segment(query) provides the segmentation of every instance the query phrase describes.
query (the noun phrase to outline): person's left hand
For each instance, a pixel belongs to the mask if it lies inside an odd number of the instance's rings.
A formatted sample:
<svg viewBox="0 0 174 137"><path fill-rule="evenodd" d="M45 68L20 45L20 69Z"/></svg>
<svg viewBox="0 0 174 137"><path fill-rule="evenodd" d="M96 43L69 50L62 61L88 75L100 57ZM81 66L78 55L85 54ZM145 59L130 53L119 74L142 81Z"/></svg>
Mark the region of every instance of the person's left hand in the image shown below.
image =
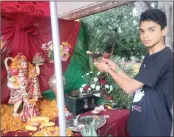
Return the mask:
<svg viewBox="0 0 174 137"><path fill-rule="evenodd" d="M111 69L109 65L104 62L95 62L94 64L98 69L100 72L106 72L110 69Z"/></svg>

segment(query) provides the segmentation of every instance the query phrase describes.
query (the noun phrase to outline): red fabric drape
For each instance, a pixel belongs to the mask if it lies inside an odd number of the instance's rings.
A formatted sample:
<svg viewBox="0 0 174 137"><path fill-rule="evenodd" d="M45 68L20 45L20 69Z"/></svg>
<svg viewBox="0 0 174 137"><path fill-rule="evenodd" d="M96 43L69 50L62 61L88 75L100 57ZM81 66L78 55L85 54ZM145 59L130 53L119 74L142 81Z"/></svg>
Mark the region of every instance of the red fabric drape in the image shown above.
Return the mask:
<svg viewBox="0 0 174 137"><path fill-rule="evenodd" d="M4 12L12 13L17 12L28 13L29 15L44 16L50 16L49 2L43 1L10 1L12 2L8 1L2 1L1 4L1 11Z"/></svg>
<svg viewBox="0 0 174 137"><path fill-rule="evenodd" d="M22 53L26 56L29 61L32 61L33 56L38 52L42 53L45 58L46 58L45 63L44 65L40 67L41 71L41 73L39 77L39 80L41 91L44 91L49 89L48 81L49 77L53 74L54 70L54 65L48 62L48 58L44 51L41 49L41 45L50 41L52 38L51 26L50 17L34 16L29 15L25 13L15 13L11 14L3 12L1 14L1 30L2 36L1 36L3 43L3 47L1 50L1 80L2 84L1 89L2 93L1 102L6 104L9 97L9 90L7 87L6 71L4 67L4 59L8 56L14 57L17 53L21 52ZM75 21L69 21L61 19L59 19L60 41L62 42L66 41L71 45L70 52L70 57L66 62L62 62L63 71L64 73L70 61L71 56L73 52L74 48L77 38L80 26L80 23Z"/></svg>

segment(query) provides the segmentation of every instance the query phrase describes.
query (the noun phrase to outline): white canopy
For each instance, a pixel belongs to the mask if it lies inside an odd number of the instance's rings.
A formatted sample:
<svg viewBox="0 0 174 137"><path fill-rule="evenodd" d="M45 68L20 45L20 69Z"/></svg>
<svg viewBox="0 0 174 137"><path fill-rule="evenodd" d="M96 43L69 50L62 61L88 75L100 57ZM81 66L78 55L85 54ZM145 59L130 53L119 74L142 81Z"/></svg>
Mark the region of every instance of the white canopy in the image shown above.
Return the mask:
<svg viewBox="0 0 174 137"><path fill-rule="evenodd" d="M77 11L77 10L85 8L90 6L94 4L96 4L96 2L57 2L58 16L60 17L68 14L74 12L72 11Z"/></svg>

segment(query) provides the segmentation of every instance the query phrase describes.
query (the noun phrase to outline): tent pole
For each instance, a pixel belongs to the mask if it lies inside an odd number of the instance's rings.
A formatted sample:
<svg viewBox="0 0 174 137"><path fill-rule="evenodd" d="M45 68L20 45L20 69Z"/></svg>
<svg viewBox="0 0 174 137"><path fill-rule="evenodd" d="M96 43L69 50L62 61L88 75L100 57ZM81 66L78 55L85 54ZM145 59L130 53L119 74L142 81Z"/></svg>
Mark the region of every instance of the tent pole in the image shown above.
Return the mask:
<svg viewBox="0 0 174 137"><path fill-rule="evenodd" d="M55 63L54 61L55 69L56 83L56 87L57 93L56 91L57 96L56 101L57 101L58 113L59 111L58 115L60 130L60 136L66 136L66 124L65 119L66 121L65 114L65 110L64 97L64 93L62 71L61 57L60 52L60 40L58 19L57 12L57 8L56 1L51 1L49 2L50 4L51 22L52 34L53 43L54 47L54 57Z"/></svg>

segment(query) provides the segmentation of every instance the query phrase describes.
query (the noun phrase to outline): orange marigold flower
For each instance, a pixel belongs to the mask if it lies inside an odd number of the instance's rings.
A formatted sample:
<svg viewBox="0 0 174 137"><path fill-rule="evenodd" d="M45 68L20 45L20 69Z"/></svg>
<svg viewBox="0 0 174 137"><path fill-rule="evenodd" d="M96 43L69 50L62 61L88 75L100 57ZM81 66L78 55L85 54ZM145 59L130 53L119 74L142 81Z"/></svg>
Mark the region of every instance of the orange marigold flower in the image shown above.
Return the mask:
<svg viewBox="0 0 174 137"><path fill-rule="evenodd" d="M22 122L20 118L15 118L12 114L13 110L13 106L7 105L2 105L1 103L1 134L3 135L10 131L14 131L15 132L19 131L23 132L26 131L25 128L27 123L23 122ZM58 116L58 110L56 104L56 100L51 100L53 101L47 100L39 100L36 105L36 107L40 109L40 116L44 116L49 117L50 121L54 121ZM66 111L67 111L66 107L65 110ZM31 136L31 133L30 134Z"/></svg>

